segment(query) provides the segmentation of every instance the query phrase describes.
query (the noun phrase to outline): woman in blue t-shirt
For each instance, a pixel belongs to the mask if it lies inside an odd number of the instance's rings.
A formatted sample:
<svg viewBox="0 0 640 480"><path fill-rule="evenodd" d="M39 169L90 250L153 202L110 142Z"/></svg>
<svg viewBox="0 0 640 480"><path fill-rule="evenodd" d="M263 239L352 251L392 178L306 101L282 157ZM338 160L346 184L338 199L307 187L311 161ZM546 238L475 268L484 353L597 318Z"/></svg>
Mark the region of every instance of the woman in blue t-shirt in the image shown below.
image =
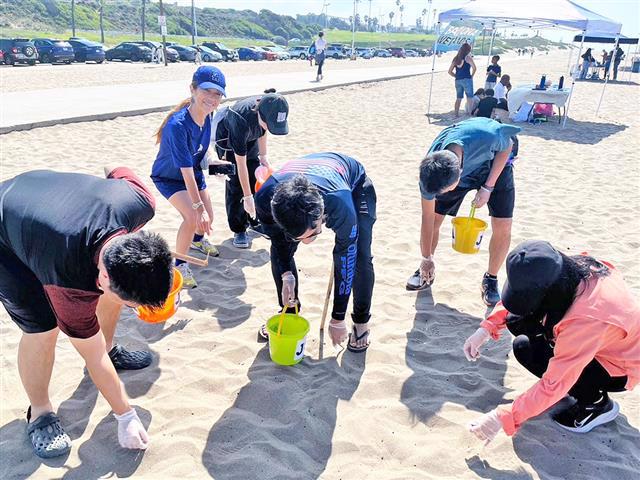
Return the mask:
<svg viewBox="0 0 640 480"><path fill-rule="evenodd" d="M455 113L455 117L459 117L459 111L462 99L466 94L467 102L467 106L466 110L470 113L470 101L474 94L473 85L473 77L476 71L476 66L471 55L471 47L468 43L464 43L458 51L452 62L448 71L449 75L455 78L456 98L454 109Z"/></svg>
<svg viewBox="0 0 640 480"><path fill-rule="evenodd" d="M218 250L203 235L211 233L211 223L213 215L210 197L207 191L202 164L208 164L207 154L211 138L211 115L218 107L225 92L226 83L224 75L217 67L203 66L196 69L190 86L191 97L178 104L165 119L156 133L157 141L160 147L152 169L151 177L157 189L178 211L183 219L177 233L176 252L186 254L190 247L209 255L218 256ZM180 271L184 280L184 285L191 288L196 287L197 283L187 263L176 258L176 266Z"/></svg>

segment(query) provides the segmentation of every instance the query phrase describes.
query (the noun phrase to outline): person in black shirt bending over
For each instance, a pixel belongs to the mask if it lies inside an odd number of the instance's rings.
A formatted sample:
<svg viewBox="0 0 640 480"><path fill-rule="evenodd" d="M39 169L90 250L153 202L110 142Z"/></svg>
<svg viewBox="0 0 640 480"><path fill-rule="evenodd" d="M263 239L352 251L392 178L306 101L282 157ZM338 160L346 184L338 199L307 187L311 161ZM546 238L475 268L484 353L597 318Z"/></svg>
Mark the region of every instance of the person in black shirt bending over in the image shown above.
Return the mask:
<svg viewBox="0 0 640 480"><path fill-rule="evenodd" d="M256 205L258 218L271 240L271 264L280 306L284 308L298 306L298 274L294 258L299 243L310 244L322 231L323 223L335 232L335 245L333 251L334 273L334 298L332 316L329 326L329 335L334 345L339 344L349 337L347 347L350 351L361 352L369 347L369 325L371 301L375 277L371 253L372 231L376 216L376 197L375 190L362 165L354 159L343 154L327 152L309 155L286 163L266 181L256 195ZM352 320L354 324L351 334L347 335L348 330L345 324L345 316L352 288L354 296ZM266 337L266 331L263 325L260 333Z"/></svg>
<svg viewBox="0 0 640 480"><path fill-rule="evenodd" d="M226 187L225 201L229 226L234 234L233 245L238 248L250 248L250 242L246 232L251 220L256 216L253 194L255 190L255 170L259 166L271 167L267 158L267 131L274 135L288 135L288 118L289 109L287 101L282 95L276 94L274 89L265 90L265 95L249 97L239 101L232 106L220 109L212 122L212 129L214 133L218 156L221 160L226 155L226 161L236 164L237 170L236 175L230 175Z"/></svg>

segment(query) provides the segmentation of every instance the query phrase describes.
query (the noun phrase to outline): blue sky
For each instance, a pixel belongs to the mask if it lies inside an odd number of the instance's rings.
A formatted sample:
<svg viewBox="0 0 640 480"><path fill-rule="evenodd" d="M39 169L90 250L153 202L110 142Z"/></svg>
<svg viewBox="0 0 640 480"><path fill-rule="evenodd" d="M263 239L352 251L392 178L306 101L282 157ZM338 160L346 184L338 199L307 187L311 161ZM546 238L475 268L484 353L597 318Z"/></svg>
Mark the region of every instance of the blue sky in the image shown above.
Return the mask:
<svg viewBox="0 0 640 480"><path fill-rule="evenodd" d="M353 11L353 0L196 0L196 7L205 7L247 9L257 11L266 8L280 14L292 15L310 13L320 13L325 2L329 3L328 12L330 16L349 17ZM623 35L634 36L640 32L640 2L636 0L575 0L579 5L623 23ZM361 15L368 15L371 4L371 16L385 15L385 19L390 11L396 9L395 0L362 0L358 5L358 10ZM405 5L404 18L405 25L415 24L415 20L421 13L422 9L427 8L427 0L400 0ZM466 2L466 0L433 0L431 6L431 13L434 9L441 11L456 7ZM516 9L518 3L532 0L504 0L511 2ZM560 34L567 40L572 35L568 32ZM192 0L177 0L181 4L190 4ZM165 0L169 4L173 0Z"/></svg>

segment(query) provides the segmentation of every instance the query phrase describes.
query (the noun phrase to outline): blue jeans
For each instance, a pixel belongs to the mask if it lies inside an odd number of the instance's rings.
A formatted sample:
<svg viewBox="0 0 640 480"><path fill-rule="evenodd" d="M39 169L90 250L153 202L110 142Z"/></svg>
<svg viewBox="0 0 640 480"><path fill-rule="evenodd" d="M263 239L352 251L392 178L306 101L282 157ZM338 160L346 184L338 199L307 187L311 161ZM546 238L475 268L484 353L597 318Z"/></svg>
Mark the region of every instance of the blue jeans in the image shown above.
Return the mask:
<svg viewBox="0 0 640 480"><path fill-rule="evenodd" d="M462 99L466 95L468 99L474 96L473 88L473 78L465 78L463 79L455 79L456 97L458 99Z"/></svg>
<svg viewBox="0 0 640 480"><path fill-rule="evenodd" d="M583 62L582 68L579 79L586 79L590 66L590 62L585 60Z"/></svg>

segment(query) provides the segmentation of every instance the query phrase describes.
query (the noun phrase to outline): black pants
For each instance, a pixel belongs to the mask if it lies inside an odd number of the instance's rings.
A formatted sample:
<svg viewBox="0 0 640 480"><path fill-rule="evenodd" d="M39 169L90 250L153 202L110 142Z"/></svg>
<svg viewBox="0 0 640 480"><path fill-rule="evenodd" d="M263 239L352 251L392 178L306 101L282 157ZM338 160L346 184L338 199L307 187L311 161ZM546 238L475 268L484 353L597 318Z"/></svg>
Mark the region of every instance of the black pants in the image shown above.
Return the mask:
<svg viewBox="0 0 640 480"><path fill-rule="evenodd" d="M322 69L325 59L325 55L326 54L323 53L316 55L316 63L318 67L317 71L317 75L321 75L323 74Z"/></svg>
<svg viewBox="0 0 640 480"><path fill-rule="evenodd" d="M541 377L546 372L550 360L554 353L553 347L545 337L543 327L539 323L536 327L528 326L525 333L516 322L507 323L507 327L516 337L513 342L513 351L518 362L537 377ZM569 392L580 404L590 404L595 402L607 392L624 392L628 377L612 377L598 361L594 358L584 369L578 379Z"/></svg>
<svg viewBox="0 0 640 480"><path fill-rule="evenodd" d="M245 211L242 201L244 194L240 183L238 174L229 177L229 181L226 182L225 193L225 203L229 228L235 233L240 233L245 232L249 224L253 222ZM247 155L247 167L249 175L249 181L252 193L255 193L255 170L259 165L257 141L250 142ZM236 159L233 151L226 151L226 160L232 163L236 164Z"/></svg>
<svg viewBox="0 0 640 480"><path fill-rule="evenodd" d="M352 290L353 294L353 313L352 318L354 323L367 323L370 317L370 311L375 275L371 250L373 226L376 220L376 205L377 199L375 189L368 176L362 185L353 194L354 204L358 213L358 227L357 256ZM284 271L291 271L296 278L296 299L298 295L298 274L294 258L294 254L298 247L299 243L290 241L290 262L286 270L280 270L275 259L275 248L271 246L271 258L272 272L276 285L277 293L280 306L284 305L281 295L283 281L281 277Z"/></svg>

